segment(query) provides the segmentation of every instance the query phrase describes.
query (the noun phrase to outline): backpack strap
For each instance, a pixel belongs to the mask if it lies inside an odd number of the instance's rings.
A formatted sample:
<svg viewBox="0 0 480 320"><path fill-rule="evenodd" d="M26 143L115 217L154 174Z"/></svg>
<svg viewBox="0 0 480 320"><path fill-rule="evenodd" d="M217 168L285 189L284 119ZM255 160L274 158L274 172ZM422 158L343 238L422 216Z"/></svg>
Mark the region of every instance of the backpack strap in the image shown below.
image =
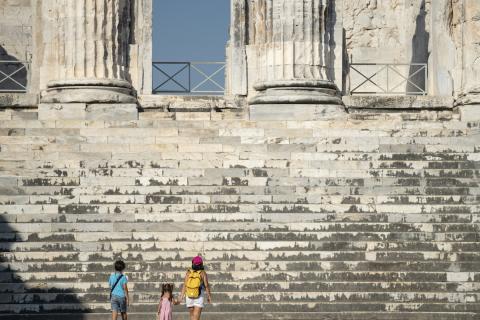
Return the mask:
<svg viewBox="0 0 480 320"><path fill-rule="evenodd" d="M119 282L123 277L125 275L121 274L117 279L113 286L111 287L110 296L111 298L111 296L113 292L113 291Z"/></svg>

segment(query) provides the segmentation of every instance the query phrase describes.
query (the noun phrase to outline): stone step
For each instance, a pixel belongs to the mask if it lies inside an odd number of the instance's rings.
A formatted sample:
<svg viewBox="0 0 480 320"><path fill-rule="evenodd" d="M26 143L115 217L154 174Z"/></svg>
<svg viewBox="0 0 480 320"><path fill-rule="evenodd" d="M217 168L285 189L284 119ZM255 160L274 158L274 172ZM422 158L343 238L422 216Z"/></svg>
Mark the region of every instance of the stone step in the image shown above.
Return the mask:
<svg viewBox="0 0 480 320"><path fill-rule="evenodd" d="M358 282L326 281L322 282L314 281L278 281L270 280L268 281L217 281L211 283L212 290L215 294L225 292L249 293L268 292L347 292L415 292L419 293L426 292L439 292L476 293L480 293L480 284L477 282L464 282L460 283L446 282L385 282L379 281L372 282L364 281ZM34 291L39 294L56 292L61 293L104 293L108 289L108 285L105 281L95 282L89 281L76 282L55 280L54 284L55 288L46 287L44 282L28 281L30 282L0 283L0 291L4 294L26 293ZM154 281L144 281L140 279L135 279L135 281L130 281L129 285L131 292L153 294L161 292L161 288L162 282ZM183 281L172 281L177 291L180 290Z"/></svg>
<svg viewBox="0 0 480 320"><path fill-rule="evenodd" d="M95 320L109 318L107 277L111 273L113 259L120 257L126 259L133 301L131 319L153 319L162 282L174 282L178 293L191 257L200 253L206 258L215 304L206 307L203 319L259 319L452 320L474 320L480 312L480 241L480 157L478 153L479 124L454 119L438 121L434 114L355 114L333 121L248 121L244 113L141 113L138 121L82 120L38 121L31 115L9 113L0 116L0 319L70 319ZM175 309L175 318L185 319L187 315L184 305Z"/></svg>
<svg viewBox="0 0 480 320"><path fill-rule="evenodd" d="M125 250L119 249L101 252L73 252L69 251L57 252L24 252L20 253L16 252L9 254L2 254L1 259L6 262L24 261L26 259L32 262L48 259L58 262L65 261L69 261L75 258L81 259L90 258L89 261L108 261L114 255L119 254L126 255L122 252L127 252L132 257L140 257L145 261L168 261L184 259L188 261L186 257L190 256L196 252L203 251L207 251L209 262L240 260L255 261L279 261L283 260L296 261L303 259L309 261L321 260L322 261L359 261L372 260L380 262L394 261L400 263L426 259L433 262L445 261L446 263L454 261L458 263L467 262L475 262L480 260L480 254L478 251L474 252L452 252L448 253L440 252L404 252L372 251L367 252L361 251L316 251L312 249L311 251L299 251L297 243L293 243L289 246L278 246L271 249L271 245L266 244L264 246L257 244L257 248L249 251L245 250L229 251L215 251L215 247L211 247L206 245L200 247L195 251L184 251L180 254L180 248L176 251L163 251L161 247L159 252L152 249L148 251ZM233 242L232 246L236 246Z"/></svg>
<svg viewBox="0 0 480 320"><path fill-rule="evenodd" d="M13 232L4 225L4 232L0 233L4 241L10 242L15 241L19 243L31 242L32 243L52 242L52 246L57 247L69 242L82 241L87 243L92 242L96 242L119 241L120 243L131 240L133 242L148 242L153 243L159 241L167 241L171 240L199 242L211 241L212 237L217 241L235 241L292 240L305 241L313 238L318 243L316 248L322 248L321 240L319 241L315 231L306 231L307 239L304 235L297 239L297 232L301 232L302 224L292 225L288 225L276 223L271 223L271 225L265 227L265 231L261 229L255 229L245 230L244 234L233 231L230 239L228 236L228 230L196 232L174 231L154 231L148 232L126 231L98 232L92 231L87 233L85 232L46 232L37 233L33 231L29 233L25 232L21 233ZM384 242L386 247L391 248L404 248L403 243L418 243L419 248L429 248L428 251L435 251L437 247L436 242L441 246L445 244L457 248L464 243L470 244L478 241L464 239L462 233L425 232L422 234L405 232L406 235L411 234L412 238L389 239L383 238L379 240L371 239L355 239L354 242L359 244L360 246L367 242L379 243ZM332 249L338 244L349 242L344 239L333 239L328 238L325 243L332 243ZM247 227L251 225L246 223L238 226ZM277 230L283 230L278 236L275 232ZM303 224L304 228L307 224ZM265 232L265 236L261 235ZM458 235L462 237L454 237Z"/></svg>
<svg viewBox="0 0 480 320"><path fill-rule="evenodd" d="M365 313L357 312L353 313L347 312L343 312L339 314L335 312L242 312L235 313L231 312L217 312L213 313L206 311L202 314L202 319L213 320L222 320L226 319L239 320L261 319L296 320L339 320L348 319L354 317L355 320L403 320L413 316L412 312L363 312ZM476 320L477 313L459 312L445 313L433 312L414 312L415 319L422 320L451 320L453 316L458 320ZM67 313L63 314L48 314L48 320L62 320L66 318L73 320L103 320L109 317L111 313L99 313L95 314L87 313L82 314L74 313ZM129 312L129 316L133 319L138 320L152 320L155 316L155 310L147 313ZM190 315L184 310L181 309L173 314L176 319L188 320ZM37 315L31 314L29 315L22 315L22 319L29 320L44 320L46 315ZM5 315L0 315L0 319L5 320L14 320L19 316Z"/></svg>
<svg viewBox="0 0 480 320"><path fill-rule="evenodd" d="M305 223L311 223L317 226L325 226L314 231L330 231L336 229L344 231L355 230L354 226L355 222L361 224L357 230L378 231L390 232L395 231L413 232L423 226L432 232L459 231L474 231L478 228L474 225L463 227L459 224L474 223L479 219L480 213L464 212L454 209L445 213L388 213L364 212L360 215L353 210L348 212L323 212L308 210L301 206L285 207L284 211L276 211L264 210L260 212L251 211L241 212L226 209L221 212L199 212L194 210L182 212L173 213L167 208L159 208L155 206L131 205L71 205L60 206L56 204L45 204L29 208L23 205L19 207L7 207L10 212L8 218L9 222L16 223L21 229L22 223L36 222L53 224L58 227L63 223L82 223L86 225L95 221L100 221L104 223L117 224L128 222L144 223L149 222L161 222L171 226L168 231L172 232L172 221L190 225L196 223L214 225L221 222L242 223L254 222L263 223L269 222L277 227L283 225L288 231L293 217L299 219ZM384 226L389 223L396 225L391 228ZM178 208L178 205L171 205L172 208ZM19 233L28 233L22 229ZM344 221L351 221L350 226ZM146 210L150 212L137 213ZM58 213L60 208L63 213Z"/></svg>
<svg viewBox="0 0 480 320"><path fill-rule="evenodd" d="M95 238L102 236L97 234L91 234L92 240L83 242L58 242L53 244L49 242L13 242L5 240L0 244L0 248L5 252L11 251L19 253L26 252L77 252L96 252L118 250L135 250L154 251L160 247L164 251L191 248L187 251L200 246L210 245L218 250L221 245L228 247L229 243L234 243L227 249L232 250L245 250L244 246L254 246L258 244L268 245L277 240L279 244L292 242L299 243L306 242L316 251L328 251L332 252L339 251L355 252L356 251L365 252L365 251L382 253L387 252L411 253L420 252L451 252L478 252L480 246L479 242L455 242L437 241L433 243L427 243L416 241L386 242L369 240L352 242L344 241L316 241L318 234L314 232L301 233L295 232L244 233L236 239L235 234L211 233L215 240L209 240L205 243L199 244L200 238L187 233L183 234L163 232L153 235L155 242L150 239L133 239L129 241L117 238L112 235L99 241ZM175 236L179 236L182 240L172 241ZM201 236L207 239L209 235L205 234ZM77 234L71 234L73 240ZM194 238L193 242L188 238Z"/></svg>
<svg viewBox="0 0 480 320"><path fill-rule="evenodd" d="M379 312L403 312L407 310L410 312L426 312L449 313L459 312L462 313L474 313L478 312L480 308L480 304L476 303L454 303L450 304L446 303L420 303L390 302L386 303L378 302L361 303L357 302L341 302L337 303L317 302L296 302L248 303L244 302L234 303L215 303L204 308L206 312L219 313L232 312L230 313L247 312L265 313L272 312L278 313L283 312L366 312L374 313ZM0 313L12 312L12 310L38 312L39 310L50 311L57 310L72 311L76 310L80 311L93 310L97 313L107 313L110 308L110 303L96 304L92 303L81 305L77 302L75 303L58 303L21 305L17 304L0 304ZM150 304L144 304L136 303L132 304L130 308L131 312L154 313L156 310L157 302ZM175 308L181 310L182 305Z"/></svg>
<svg viewBox="0 0 480 320"><path fill-rule="evenodd" d="M433 292L412 293L406 292L330 292L327 293L318 292L290 292L258 292L254 293L230 292L217 292L211 296L216 304L243 303L248 304L263 303L267 304L276 303L293 303L291 304L320 302L331 303L341 303L345 302L356 303L407 303L416 302L424 304L441 302L450 303L457 303L461 301L469 300L474 301L480 299L480 293L458 293L446 292L441 294ZM109 293L108 288L102 292L77 293L62 293L62 291L43 293L0 294L0 300L1 304L21 304L27 301L34 301L35 304L48 304L72 301L76 300L81 303L94 304L103 304L109 300ZM142 292L133 291L130 296L133 305L157 305L162 293Z"/></svg>
<svg viewBox="0 0 480 320"><path fill-rule="evenodd" d="M457 276L460 282L478 281L480 274L479 272L466 272L430 271L426 272L418 271L409 271L411 272L400 271L381 270L371 271L294 271L272 272L268 270L263 271L259 270L232 272L228 270L209 272L209 277L211 281L312 281L344 281L365 282L404 281L411 282L415 281L422 282L428 282L449 281ZM11 277L17 277L23 281L76 281L105 281L106 276L104 272L61 272L53 270L50 272L0 272L3 279L0 278L0 282L7 283L13 282ZM184 271L162 271L145 271L129 272L130 279L141 279L145 281L183 281L185 273Z"/></svg>
<svg viewBox="0 0 480 320"><path fill-rule="evenodd" d="M346 271L368 271L373 268L379 271L397 271L408 272L412 271L435 272L441 272L447 270L454 265L458 272L473 272L477 270L478 262L474 260L458 261L453 263L450 261L440 261L432 259L428 261L394 260L383 261L380 259L376 261L324 261L320 262L313 260L306 260L310 257L304 256L305 261L299 260L283 262L284 261L231 261L225 262L209 261L209 270L220 272L223 270L228 270L232 272L255 271L264 271L271 270L272 272L299 271L334 270L337 272ZM111 261L106 259L103 261L91 261L88 265L80 264L77 262L43 262L25 261L5 263L1 266L0 272L9 272L15 269L17 274L25 272L27 273L45 270L49 270L49 272L59 271L74 272L107 272L111 271ZM171 261L167 262L153 261L143 261L141 262L129 262L129 265L136 270L143 270L150 273L153 270L182 272L190 266L182 261ZM68 256L74 257L73 253Z"/></svg>

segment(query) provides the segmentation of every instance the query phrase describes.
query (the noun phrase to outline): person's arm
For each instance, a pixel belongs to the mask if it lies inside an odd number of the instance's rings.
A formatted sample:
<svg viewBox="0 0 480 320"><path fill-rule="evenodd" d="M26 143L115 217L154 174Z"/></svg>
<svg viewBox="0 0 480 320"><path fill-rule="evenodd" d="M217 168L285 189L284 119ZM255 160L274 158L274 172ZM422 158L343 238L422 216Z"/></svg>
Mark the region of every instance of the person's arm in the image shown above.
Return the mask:
<svg viewBox="0 0 480 320"><path fill-rule="evenodd" d="M181 292L179 301L183 301L185 297L186 285L187 285L188 277L189 274L187 270L186 276L185 274L184 282Z"/></svg>
<svg viewBox="0 0 480 320"><path fill-rule="evenodd" d="M130 303L129 293L127 283L126 281L123 285L123 288L125 292L126 300L127 305L131 304Z"/></svg>
<svg viewBox="0 0 480 320"><path fill-rule="evenodd" d="M162 300L162 298L160 298L158 306L157 314L160 314L161 310Z"/></svg>
<svg viewBox="0 0 480 320"><path fill-rule="evenodd" d="M208 279L207 273L205 271L201 273L203 274L202 275L204 284L207 295L208 304L209 303L211 303L211 293L209 284Z"/></svg>
<svg viewBox="0 0 480 320"><path fill-rule="evenodd" d="M179 298L174 298L172 301L174 305L179 305L181 301L182 300L177 299Z"/></svg>

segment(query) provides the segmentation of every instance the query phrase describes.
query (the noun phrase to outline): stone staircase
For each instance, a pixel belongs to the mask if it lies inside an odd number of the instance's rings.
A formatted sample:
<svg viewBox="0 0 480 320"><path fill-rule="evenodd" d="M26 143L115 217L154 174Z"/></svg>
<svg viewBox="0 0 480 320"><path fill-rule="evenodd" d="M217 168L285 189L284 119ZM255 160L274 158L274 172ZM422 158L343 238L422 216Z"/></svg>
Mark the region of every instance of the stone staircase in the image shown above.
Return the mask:
<svg viewBox="0 0 480 320"><path fill-rule="evenodd" d="M162 282L174 282L178 290L191 257L200 253L205 258L213 293L213 304L206 307L204 319L300 319L479 320L480 306L480 121L461 121L456 114L446 111L399 113L360 113L329 121L251 121L247 112L143 112L138 121L37 120L37 112L7 110L0 111L0 224L1 228L0 319L108 319L109 308L107 279L115 258L125 258L133 300L130 320L153 320ZM188 317L183 304L175 310L176 319Z"/></svg>

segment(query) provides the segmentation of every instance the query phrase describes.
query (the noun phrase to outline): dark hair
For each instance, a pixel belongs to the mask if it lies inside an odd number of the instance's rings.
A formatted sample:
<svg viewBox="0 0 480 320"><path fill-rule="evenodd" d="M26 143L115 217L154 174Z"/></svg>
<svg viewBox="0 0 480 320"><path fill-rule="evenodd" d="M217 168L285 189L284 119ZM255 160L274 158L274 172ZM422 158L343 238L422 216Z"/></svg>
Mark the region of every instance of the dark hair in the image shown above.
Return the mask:
<svg viewBox="0 0 480 320"><path fill-rule="evenodd" d="M123 271L126 267L125 262L121 260L117 260L114 265L115 270L119 272Z"/></svg>
<svg viewBox="0 0 480 320"><path fill-rule="evenodd" d="M203 264L197 265L196 265L192 263L192 269L195 271L204 270L204 266Z"/></svg>
<svg viewBox="0 0 480 320"><path fill-rule="evenodd" d="M163 284L162 287L161 297L163 297L166 292L169 292L170 294L169 302L173 300L173 294L174 284L166 283L167 284Z"/></svg>

